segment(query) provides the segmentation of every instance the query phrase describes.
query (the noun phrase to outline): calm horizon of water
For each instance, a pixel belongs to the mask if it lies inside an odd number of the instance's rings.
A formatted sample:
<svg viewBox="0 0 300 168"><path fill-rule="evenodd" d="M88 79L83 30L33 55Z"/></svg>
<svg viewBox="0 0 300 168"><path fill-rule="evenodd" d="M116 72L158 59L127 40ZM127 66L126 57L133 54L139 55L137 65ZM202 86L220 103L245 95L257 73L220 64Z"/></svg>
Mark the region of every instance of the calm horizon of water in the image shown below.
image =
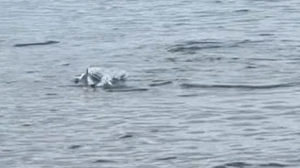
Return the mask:
<svg viewBox="0 0 300 168"><path fill-rule="evenodd" d="M300 43L299 19L300 12L297 7L300 3L294 0L283 1L259 0L238 0L193 1L189 0L169 1L134 1L130 0L112 1L37 1L3 0L0 6L0 63L2 80L0 82L0 164L4 167L63 167L67 168L86 167L139 167L143 168L166 167L208 168L295 167L300 165L299 148L299 99ZM131 89L119 90L94 90L78 87L71 87L73 77L83 72L90 65L126 70L130 75L126 85ZM44 42L51 40L60 42L49 45L13 47L17 44Z"/></svg>

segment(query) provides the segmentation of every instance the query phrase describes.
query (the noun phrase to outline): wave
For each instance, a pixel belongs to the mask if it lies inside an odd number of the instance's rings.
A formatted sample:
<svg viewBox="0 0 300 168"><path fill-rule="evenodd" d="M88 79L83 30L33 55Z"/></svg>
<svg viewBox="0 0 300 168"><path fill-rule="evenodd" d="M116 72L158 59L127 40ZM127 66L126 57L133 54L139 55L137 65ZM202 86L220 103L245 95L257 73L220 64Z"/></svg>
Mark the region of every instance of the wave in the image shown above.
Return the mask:
<svg viewBox="0 0 300 168"><path fill-rule="evenodd" d="M184 83L179 85L183 88L212 88L235 89L269 89L279 88L286 87L290 87L295 86L296 83L285 83L279 84L261 85L242 85L224 84L198 84L188 83Z"/></svg>
<svg viewBox="0 0 300 168"><path fill-rule="evenodd" d="M281 164L277 163L269 163L257 164L253 164L242 162L233 162L231 163L226 163L222 165L215 166L212 168L248 168L255 167L260 168L258 167L271 168L279 168L288 167L288 165Z"/></svg>
<svg viewBox="0 0 300 168"><path fill-rule="evenodd" d="M188 41L178 44L172 46L167 48L167 51L174 53L177 52L189 53L193 53L200 50L208 49L225 48L229 48L238 47L242 45L242 44L255 43L260 43L265 41L257 41L251 40L245 39L247 40L235 41L224 42L212 41Z"/></svg>
<svg viewBox="0 0 300 168"><path fill-rule="evenodd" d="M147 91L150 89L146 88L121 88L119 89L103 89L107 92L136 92Z"/></svg>
<svg viewBox="0 0 300 168"><path fill-rule="evenodd" d="M170 81L161 81L159 82L155 82L148 85L151 87L161 86L171 84L174 82Z"/></svg>

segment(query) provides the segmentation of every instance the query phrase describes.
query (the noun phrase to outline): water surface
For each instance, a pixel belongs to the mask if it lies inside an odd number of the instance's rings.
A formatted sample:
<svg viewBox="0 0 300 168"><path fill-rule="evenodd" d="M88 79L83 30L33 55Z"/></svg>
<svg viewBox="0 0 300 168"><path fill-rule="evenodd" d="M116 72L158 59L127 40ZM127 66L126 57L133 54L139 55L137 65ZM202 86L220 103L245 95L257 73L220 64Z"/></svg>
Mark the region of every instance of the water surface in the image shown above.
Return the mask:
<svg viewBox="0 0 300 168"><path fill-rule="evenodd" d="M154 1L115 0L109 1L81 1L70 0L62 2L54 0L3 0L0 7L0 64L1 70L0 93L0 164L6 167L63 167L67 168L98 167L139 167L143 168L166 167L202 167L213 168L236 167L240 168L255 167L296 167L300 165L299 148L299 109L299 73L300 69L299 48L300 41L298 1L266 0L210 0L198 1L186 0L172 1L166 0L158 2ZM132 90L93 90L69 86L73 77L83 72L88 65L96 65L106 68L116 68L128 71L130 76L127 86ZM59 41L55 44L14 47L15 44L38 43L47 41Z"/></svg>

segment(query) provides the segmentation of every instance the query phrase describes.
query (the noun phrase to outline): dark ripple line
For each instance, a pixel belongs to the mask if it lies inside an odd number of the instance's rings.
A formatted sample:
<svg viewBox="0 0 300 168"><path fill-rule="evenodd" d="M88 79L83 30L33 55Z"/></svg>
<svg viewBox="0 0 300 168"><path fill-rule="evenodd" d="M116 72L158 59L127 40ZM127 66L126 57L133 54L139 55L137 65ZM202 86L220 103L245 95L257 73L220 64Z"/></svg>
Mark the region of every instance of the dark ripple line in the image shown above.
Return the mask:
<svg viewBox="0 0 300 168"><path fill-rule="evenodd" d="M32 43L17 44L14 45L14 47L23 47L37 45L46 45L60 43L57 41L46 41L46 42Z"/></svg>
<svg viewBox="0 0 300 168"><path fill-rule="evenodd" d="M257 167L276 167L280 168L284 167L288 167L288 165L281 164L277 163L273 163L257 164L252 164L244 162L232 162L230 163L226 163L222 165L215 166L212 168L227 168L231 167L238 168L243 168L256 166Z"/></svg>
<svg viewBox="0 0 300 168"><path fill-rule="evenodd" d="M286 167L289 165L285 165L277 163L269 163L265 164L261 164L258 166L267 167Z"/></svg>
<svg viewBox="0 0 300 168"><path fill-rule="evenodd" d="M211 45L209 46L177 46L176 48L168 49L169 52L178 52L193 51L207 49L221 48L223 46L215 45Z"/></svg>
<svg viewBox="0 0 300 168"><path fill-rule="evenodd" d="M56 87L81 87L83 86L72 84L68 85L60 85Z"/></svg>
<svg viewBox="0 0 300 168"><path fill-rule="evenodd" d="M125 134L127 135L124 135L118 138L120 139L124 139L133 137L133 135L129 134Z"/></svg>
<svg viewBox="0 0 300 168"><path fill-rule="evenodd" d="M81 147L81 145L72 145L68 148L71 149L77 149Z"/></svg>
<svg viewBox="0 0 300 168"><path fill-rule="evenodd" d="M94 163L116 163L116 162L112 160L99 159L94 161L92 162Z"/></svg>
<svg viewBox="0 0 300 168"><path fill-rule="evenodd" d="M291 87L295 86L296 83L291 83L267 85L239 85L221 84L196 84L188 83L184 83L180 85L183 88L188 88L186 89L193 88L213 88L236 89L272 89L276 88Z"/></svg>
<svg viewBox="0 0 300 168"><path fill-rule="evenodd" d="M172 81L166 81L162 82L149 84L149 86L153 87L157 86L161 86L165 85L172 84Z"/></svg>
<svg viewBox="0 0 300 168"><path fill-rule="evenodd" d="M252 43L257 43L266 42L262 40L260 41L256 41L245 39L247 40L243 40L235 42L227 43L212 41L188 41L181 44L177 44L167 48L167 51L174 53L177 52L192 52L205 49L209 49L224 48L231 48L238 47L243 44Z"/></svg>
<svg viewBox="0 0 300 168"><path fill-rule="evenodd" d="M143 91L147 91L150 89L144 88L133 88L131 89L105 89L105 91L110 92L136 92L137 91L138 92Z"/></svg>
<svg viewBox="0 0 300 168"><path fill-rule="evenodd" d="M178 97L196 97L200 95L198 94L185 94L181 95L178 95Z"/></svg>
<svg viewBox="0 0 300 168"><path fill-rule="evenodd" d="M233 163L229 163L225 164L225 166L238 167L240 168L246 166L250 166L252 165L247 163L241 162L231 162Z"/></svg>
<svg viewBox="0 0 300 168"><path fill-rule="evenodd" d="M103 89L107 92L136 92L147 91L150 89L146 88L133 88L129 87L119 88L102 88L100 87L95 89ZM61 85L57 87L84 87L79 85L74 85L70 84L72 85Z"/></svg>
<svg viewBox="0 0 300 168"><path fill-rule="evenodd" d="M177 159L177 157L167 157L163 158L159 158L156 160L168 160Z"/></svg>
<svg viewBox="0 0 300 168"><path fill-rule="evenodd" d="M247 9L242 9L238 10L233 11L239 13L244 12L249 12L251 10Z"/></svg>

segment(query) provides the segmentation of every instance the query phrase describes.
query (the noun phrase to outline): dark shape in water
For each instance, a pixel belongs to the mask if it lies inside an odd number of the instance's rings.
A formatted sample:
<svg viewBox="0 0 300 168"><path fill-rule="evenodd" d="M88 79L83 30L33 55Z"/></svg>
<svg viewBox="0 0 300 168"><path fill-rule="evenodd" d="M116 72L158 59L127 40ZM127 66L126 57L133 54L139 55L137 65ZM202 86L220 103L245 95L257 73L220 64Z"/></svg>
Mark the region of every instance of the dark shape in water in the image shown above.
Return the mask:
<svg viewBox="0 0 300 168"><path fill-rule="evenodd" d="M265 164L261 164L258 166L265 167L287 167L287 165L280 164L276 163L269 163Z"/></svg>
<svg viewBox="0 0 300 168"><path fill-rule="evenodd" d="M178 95L178 97L196 97L200 95L198 94L181 94L183 95Z"/></svg>
<svg viewBox="0 0 300 168"><path fill-rule="evenodd" d="M59 95L56 93L46 93L46 95L51 96Z"/></svg>
<svg viewBox="0 0 300 168"><path fill-rule="evenodd" d="M168 51L173 53L176 52L181 52L194 53L194 51L196 51L206 49L211 49L225 47L225 45L220 42L208 41L186 41L186 42L179 44L174 45L168 49L167 49Z"/></svg>
<svg viewBox="0 0 300 168"><path fill-rule="evenodd" d="M231 162L233 163L229 163L225 164L225 166L229 166L233 167L242 168L246 166L250 166L252 165L244 162Z"/></svg>
<svg viewBox="0 0 300 168"><path fill-rule="evenodd" d="M148 89L146 88L135 88L129 89L126 88L122 89L105 89L106 92L135 92L138 91L136 92L143 91L148 91Z"/></svg>
<svg viewBox="0 0 300 168"><path fill-rule="evenodd" d="M33 125L29 123L25 123L27 124L22 124L22 126L27 127Z"/></svg>
<svg viewBox="0 0 300 168"><path fill-rule="evenodd" d="M178 45L173 48L167 50L170 52L189 52L193 53L193 51L205 49L219 48L223 47L219 45L214 45L198 46L190 46Z"/></svg>
<svg viewBox="0 0 300 168"><path fill-rule="evenodd" d="M61 64L61 66L69 66L71 64L69 63L65 63Z"/></svg>
<svg viewBox="0 0 300 168"><path fill-rule="evenodd" d="M212 168L227 168L225 166L221 165L219 166L215 166Z"/></svg>
<svg viewBox="0 0 300 168"><path fill-rule="evenodd" d="M242 9L238 10L233 11L235 12L249 12L251 10L247 9Z"/></svg>
<svg viewBox="0 0 300 168"><path fill-rule="evenodd" d="M130 134L126 134L128 135L124 135L118 138L121 139L130 138L134 136Z"/></svg>
<svg viewBox="0 0 300 168"><path fill-rule="evenodd" d="M260 43L265 41L256 41L245 39L247 40L233 41L226 42L210 41L188 41L178 44L172 46L167 49L167 51L174 53L176 52L180 52L193 54L197 51L205 49L227 48L231 48L238 47L244 44L253 43Z"/></svg>
<svg viewBox="0 0 300 168"><path fill-rule="evenodd" d="M94 163L115 163L115 161L102 159L99 159L93 162Z"/></svg>
<svg viewBox="0 0 300 168"><path fill-rule="evenodd" d="M81 145L72 145L68 148L71 149L77 149L81 147Z"/></svg>
<svg viewBox="0 0 300 168"><path fill-rule="evenodd" d="M177 159L177 157L168 157L164 158L159 158L156 160L168 160Z"/></svg>
<svg viewBox="0 0 300 168"><path fill-rule="evenodd" d="M254 69L258 67L251 65L249 65L244 68L249 69Z"/></svg>
<svg viewBox="0 0 300 168"><path fill-rule="evenodd" d="M259 36L274 36L274 34L268 33L263 33L259 34Z"/></svg>
<svg viewBox="0 0 300 168"><path fill-rule="evenodd" d="M215 166L212 168L250 168L254 167L254 166L258 168L261 167L271 168L278 167L282 168L283 167L287 167L287 165L286 165L275 163L258 164L253 164L242 162L231 162L233 163L228 163L221 165Z"/></svg>
<svg viewBox="0 0 300 168"><path fill-rule="evenodd" d="M170 84L173 82L171 81L166 81L162 82L158 82L150 84L148 85L152 87L158 86L162 86L165 85Z"/></svg>
<svg viewBox="0 0 300 168"><path fill-rule="evenodd" d="M39 71L30 70L28 71L25 72L29 74L31 73L35 73Z"/></svg>
<svg viewBox="0 0 300 168"><path fill-rule="evenodd" d="M37 45L46 45L60 43L57 41L45 41L47 42L33 43L29 43L19 44L15 44L14 47L23 47Z"/></svg>

